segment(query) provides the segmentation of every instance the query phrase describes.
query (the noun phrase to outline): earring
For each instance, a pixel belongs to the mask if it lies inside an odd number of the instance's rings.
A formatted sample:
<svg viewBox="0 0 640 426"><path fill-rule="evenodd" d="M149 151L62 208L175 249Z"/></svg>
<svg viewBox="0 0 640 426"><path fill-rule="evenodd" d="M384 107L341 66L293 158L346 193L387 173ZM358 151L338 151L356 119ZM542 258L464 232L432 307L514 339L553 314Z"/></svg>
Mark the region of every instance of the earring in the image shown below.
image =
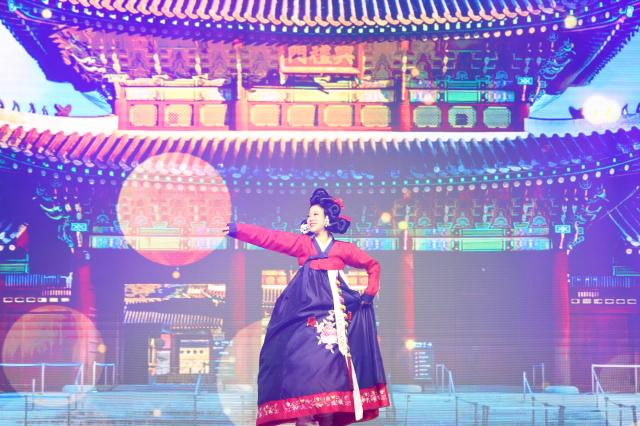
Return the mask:
<svg viewBox="0 0 640 426"><path fill-rule="evenodd" d="M325 216L324 226L327 227L331 224L330 223L328 216Z"/></svg>

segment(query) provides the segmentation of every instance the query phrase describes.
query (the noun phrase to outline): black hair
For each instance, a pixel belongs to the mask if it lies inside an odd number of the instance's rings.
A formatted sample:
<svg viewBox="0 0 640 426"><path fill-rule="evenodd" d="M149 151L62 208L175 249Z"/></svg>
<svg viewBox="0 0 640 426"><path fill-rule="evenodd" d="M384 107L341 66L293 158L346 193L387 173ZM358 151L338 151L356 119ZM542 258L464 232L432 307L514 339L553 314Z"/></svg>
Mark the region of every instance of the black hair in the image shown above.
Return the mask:
<svg viewBox="0 0 640 426"><path fill-rule="evenodd" d="M350 225L350 220L340 215L342 209L335 198L331 197L324 188L316 188L309 199L309 206L318 205L323 209L325 214L329 219L329 224L326 228L329 232L343 234L347 231ZM301 223L305 224L306 220Z"/></svg>

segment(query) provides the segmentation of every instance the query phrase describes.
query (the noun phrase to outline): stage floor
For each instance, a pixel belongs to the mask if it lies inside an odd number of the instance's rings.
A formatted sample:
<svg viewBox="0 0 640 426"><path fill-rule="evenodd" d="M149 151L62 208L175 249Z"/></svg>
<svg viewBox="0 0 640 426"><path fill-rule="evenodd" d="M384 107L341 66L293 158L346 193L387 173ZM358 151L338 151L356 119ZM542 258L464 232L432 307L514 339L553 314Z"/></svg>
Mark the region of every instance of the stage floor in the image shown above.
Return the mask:
<svg viewBox="0 0 640 426"><path fill-rule="evenodd" d="M250 392L200 393L196 396L193 391L182 390L142 391L131 391L124 390L78 393L60 393L32 394L12 393L0 394L0 425L46 424L57 425L238 425L254 425L256 395ZM457 397L446 394L392 392L392 407L381 410L379 418L365 424L376 425L544 425L559 425L560 405L564 406L564 425L586 426L591 425L606 425L607 411L609 424L635 425L631 406L640 406L640 394L610 394L608 404L600 395L598 408L593 394L563 395L540 393L535 394L535 404L533 410L530 396L524 401L521 393L491 392L458 392Z"/></svg>

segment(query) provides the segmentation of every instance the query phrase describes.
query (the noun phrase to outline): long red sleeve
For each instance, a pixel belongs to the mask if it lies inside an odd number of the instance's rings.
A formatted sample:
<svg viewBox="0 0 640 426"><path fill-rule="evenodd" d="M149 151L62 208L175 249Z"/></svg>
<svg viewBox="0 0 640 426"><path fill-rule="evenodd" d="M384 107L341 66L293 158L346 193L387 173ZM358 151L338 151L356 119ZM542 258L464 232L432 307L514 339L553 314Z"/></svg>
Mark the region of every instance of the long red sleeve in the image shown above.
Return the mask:
<svg viewBox="0 0 640 426"><path fill-rule="evenodd" d="M275 251L292 256L299 257L307 254L309 243L309 237L301 234L272 230L255 225L234 223L229 224L229 236L269 250Z"/></svg>
<svg viewBox="0 0 640 426"><path fill-rule="evenodd" d="M346 251L346 255L344 260L347 265L361 269L366 269L368 276L368 284L365 293L371 296L375 296L378 293L380 285L380 266L377 260L368 255L354 244L349 244L349 250Z"/></svg>

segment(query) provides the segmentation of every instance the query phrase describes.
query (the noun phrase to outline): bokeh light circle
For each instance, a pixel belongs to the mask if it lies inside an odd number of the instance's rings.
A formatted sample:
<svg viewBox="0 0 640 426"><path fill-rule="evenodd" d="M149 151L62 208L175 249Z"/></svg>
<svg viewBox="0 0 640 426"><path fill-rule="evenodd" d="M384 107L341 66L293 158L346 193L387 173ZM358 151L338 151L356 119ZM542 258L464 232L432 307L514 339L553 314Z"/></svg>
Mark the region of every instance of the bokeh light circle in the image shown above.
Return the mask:
<svg viewBox="0 0 640 426"><path fill-rule="evenodd" d="M18 392L30 392L34 383L36 392L40 392L42 388L40 363L57 364L84 364L84 385L91 385L93 362L104 363L106 347L94 322L84 314L70 307L55 305L45 305L33 309L25 313L12 324L3 341L1 355L3 364L27 364L23 367L6 366L1 368L8 385ZM64 386L74 384L78 376L79 366L45 366L45 392L60 392ZM67 404L67 399L46 399L38 403L49 405ZM102 366L96 370L98 378L102 372Z"/></svg>
<svg viewBox="0 0 640 426"><path fill-rule="evenodd" d="M258 320L244 327L236 333L220 360L220 365L234 365L233 369L227 372L218 374L216 378L216 384L217 394L224 413L228 417L229 423L236 426L251 424L255 421L257 402L257 378L259 370L259 355L266 330L266 321ZM242 391L247 397L238 398L238 390ZM247 396L248 386L253 387Z"/></svg>
<svg viewBox="0 0 640 426"><path fill-rule="evenodd" d="M621 117L621 107L615 100L597 95L595 95L588 98L585 102L582 109L584 118L591 124L596 125L611 123L615 122Z"/></svg>
<svg viewBox="0 0 640 426"><path fill-rule="evenodd" d="M137 166L124 182L119 195L117 206L118 221L123 235L128 245L149 260L163 265L180 266L198 262L223 244L225 238L221 231L231 218L231 203L229 191L223 179L213 166L201 159L188 154L178 153L168 153L152 157Z"/></svg>
<svg viewBox="0 0 640 426"><path fill-rule="evenodd" d="M567 15L564 19L564 24L565 28L570 29L572 29L576 27L578 23L577 18L573 15Z"/></svg>

